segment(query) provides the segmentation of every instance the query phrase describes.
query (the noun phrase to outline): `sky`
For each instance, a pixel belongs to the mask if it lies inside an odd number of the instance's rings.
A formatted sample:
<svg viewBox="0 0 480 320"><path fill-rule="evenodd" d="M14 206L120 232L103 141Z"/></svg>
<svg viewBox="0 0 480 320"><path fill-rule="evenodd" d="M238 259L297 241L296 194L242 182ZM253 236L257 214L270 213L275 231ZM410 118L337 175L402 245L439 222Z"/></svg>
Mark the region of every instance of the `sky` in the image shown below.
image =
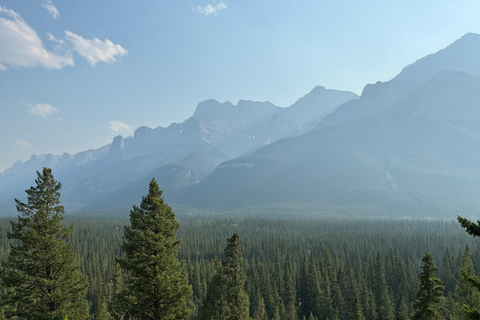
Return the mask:
<svg viewBox="0 0 480 320"><path fill-rule="evenodd" d="M316 86L361 93L365 84L391 80L407 65L428 54L435 53L469 32L480 33L480 1L460 1L428 0L378 1L368 0L353 1L215 0L93 0L71 1L47 0L0 0L0 173L18 160L26 161L34 154L71 154L109 144L116 135L129 136L140 126L157 127L183 121L192 116L198 103L207 99L237 103L239 99L271 102L280 107L288 107Z"/></svg>

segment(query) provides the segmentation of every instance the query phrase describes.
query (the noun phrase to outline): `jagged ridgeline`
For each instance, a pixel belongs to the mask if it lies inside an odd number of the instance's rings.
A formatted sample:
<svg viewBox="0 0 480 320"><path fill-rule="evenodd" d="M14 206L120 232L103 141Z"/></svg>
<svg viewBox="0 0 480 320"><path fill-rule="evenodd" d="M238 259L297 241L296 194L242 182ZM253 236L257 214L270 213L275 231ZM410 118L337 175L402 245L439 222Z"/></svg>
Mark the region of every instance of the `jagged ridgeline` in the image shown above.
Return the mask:
<svg viewBox="0 0 480 320"><path fill-rule="evenodd" d="M46 165L54 168L57 176L64 184L63 200L67 208L77 210L106 209L129 207L145 192L145 187L153 176L165 192L166 201L180 208L215 211L230 210L260 212L271 206L319 206L318 213L328 212L327 208L344 215L355 214L355 208L362 208L362 216L374 211L389 216L445 216L454 210L465 216L480 209L480 88L480 35L467 34L443 50L425 57L408 66L392 80L366 86L360 97L350 93L317 87L290 107L282 109L267 102L239 101L236 105L209 100L200 103L193 116L182 123L152 129L144 127L137 129L133 137L116 137L113 143L102 148L71 155L56 156L52 155L34 156L26 163L17 163L0 176L0 203L4 203L2 212L14 212L11 199L20 195L33 176L34 170Z"/></svg>

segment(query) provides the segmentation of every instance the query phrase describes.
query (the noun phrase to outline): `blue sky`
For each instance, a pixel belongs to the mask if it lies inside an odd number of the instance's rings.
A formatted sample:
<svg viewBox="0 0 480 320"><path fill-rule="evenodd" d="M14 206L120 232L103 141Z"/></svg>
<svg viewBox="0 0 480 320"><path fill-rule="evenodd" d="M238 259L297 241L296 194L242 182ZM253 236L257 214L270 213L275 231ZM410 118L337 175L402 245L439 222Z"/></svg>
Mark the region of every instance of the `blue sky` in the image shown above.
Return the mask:
<svg viewBox="0 0 480 320"><path fill-rule="evenodd" d="M392 79L405 66L426 55L440 50L468 32L480 33L480 1L405 0L401 1L332 1L174 0L137 1L107 0L60 1L56 0L0 0L0 172L9 167L17 160L28 160L32 154L77 152L106 145L117 135L129 136L140 126L157 127L183 121L192 115L198 102L211 98L236 103L240 99L267 101L286 108L319 84L331 89L347 90L360 94L365 84Z"/></svg>

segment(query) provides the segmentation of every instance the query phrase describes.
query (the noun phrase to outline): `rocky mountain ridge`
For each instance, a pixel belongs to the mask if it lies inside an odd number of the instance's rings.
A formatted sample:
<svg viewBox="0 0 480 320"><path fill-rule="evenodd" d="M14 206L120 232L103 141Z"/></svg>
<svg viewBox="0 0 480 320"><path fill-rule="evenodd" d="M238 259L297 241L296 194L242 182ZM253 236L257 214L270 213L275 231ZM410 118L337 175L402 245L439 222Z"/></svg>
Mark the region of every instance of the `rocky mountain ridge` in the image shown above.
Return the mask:
<svg viewBox="0 0 480 320"><path fill-rule="evenodd" d="M297 137L277 141L249 155L224 162L198 184L180 190L171 198L175 201L185 203L193 207L211 209L227 209L278 203L298 202L309 203L318 202L340 206L348 204L358 208L369 207L387 213L420 215L419 208L434 208L439 205L426 199L434 199L453 203L476 203L476 207L480 208L480 67L477 58L480 54L480 36L468 34L437 54L430 55L405 68L400 75L388 82L366 86L360 98L343 104L321 122L317 130Z"/></svg>
<svg viewBox="0 0 480 320"><path fill-rule="evenodd" d="M131 137L116 136L110 144L98 149L85 151L74 155L65 154L60 156L50 154L38 156L34 155L24 163L18 162L0 175L0 200L17 195L20 188L24 189L27 178L44 166L53 168L57 178L64 183L65 189L62 198L73 204L73 208L83 208L92 202L99 201L107 194L126 188L147 176L155 174L164 181L162 186L167 192L197 183L211 172L222 162L254 151L279 139L297 136L309 131L329 113L342 103L359 97L352 93L326 89L322 87L317 87L289 108L280 108L268 102L256 102L242 99L235 105L229 102L221 103L213 99L204 101L199 104L193 116L182 123L174 123L167 127L159 127L155 128L139 127Z"/></svg>
<svg viewBox="0 0 480 320"><path fill-rule="evenodd" d="M0 203L10 200L32 182L30 170L45 163L53 165L57 177L64 185L62 200L72 208L85 210L130 207L139 200L150 180L154 176L164 190L167 202L203 210L247 210L251 207L272 208L273 204L287 207L290 203L320 204L321 210L340 212L348 207L352 215L361 210L364 216L373 212L393 216L441 216L440 211L448 215L480 209L480 61L480 35L467 34L446 48L419 60L404 68L401 73L390 81L367 85L359 98L351 93L317 87L290 107L280 108L270 103L240 100L237 105L210 100L200 103L194 115L184 122L164 128L139 127L132 138L116 137L110 146L73 156L48 156L36 157L0 176Z"/></svg>

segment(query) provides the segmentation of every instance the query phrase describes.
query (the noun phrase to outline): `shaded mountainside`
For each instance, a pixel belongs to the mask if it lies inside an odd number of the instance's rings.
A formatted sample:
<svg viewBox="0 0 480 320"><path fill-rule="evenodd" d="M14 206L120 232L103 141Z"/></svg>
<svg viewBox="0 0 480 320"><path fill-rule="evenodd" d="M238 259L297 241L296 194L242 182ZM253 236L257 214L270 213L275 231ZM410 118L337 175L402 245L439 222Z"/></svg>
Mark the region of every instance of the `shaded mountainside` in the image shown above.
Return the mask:
<svg viewBox="0 0 480 320"><path fill-rule="evenodd" d="M174 201L188 204L194 207L227 209L281 202L320 202L340 205L375 206L390 210L392 201L417 203L417 210L433 199L450 199L451 203L467 201L480 202L480 77L477 59L472 63L472 69L468 68L468 58L480 55L480 35L467 35L448 48L425 58L404 69L401 75L389 82L366 87L360 99L348 102L338 108L320 124L318 129L299 137L284 139L265 147L250 155L222 163L213 173L196 185L179 191L172 197ZM421 215L421 212L410 212L405 215ZM474 54L462 50L476 50Z"/></svg>

